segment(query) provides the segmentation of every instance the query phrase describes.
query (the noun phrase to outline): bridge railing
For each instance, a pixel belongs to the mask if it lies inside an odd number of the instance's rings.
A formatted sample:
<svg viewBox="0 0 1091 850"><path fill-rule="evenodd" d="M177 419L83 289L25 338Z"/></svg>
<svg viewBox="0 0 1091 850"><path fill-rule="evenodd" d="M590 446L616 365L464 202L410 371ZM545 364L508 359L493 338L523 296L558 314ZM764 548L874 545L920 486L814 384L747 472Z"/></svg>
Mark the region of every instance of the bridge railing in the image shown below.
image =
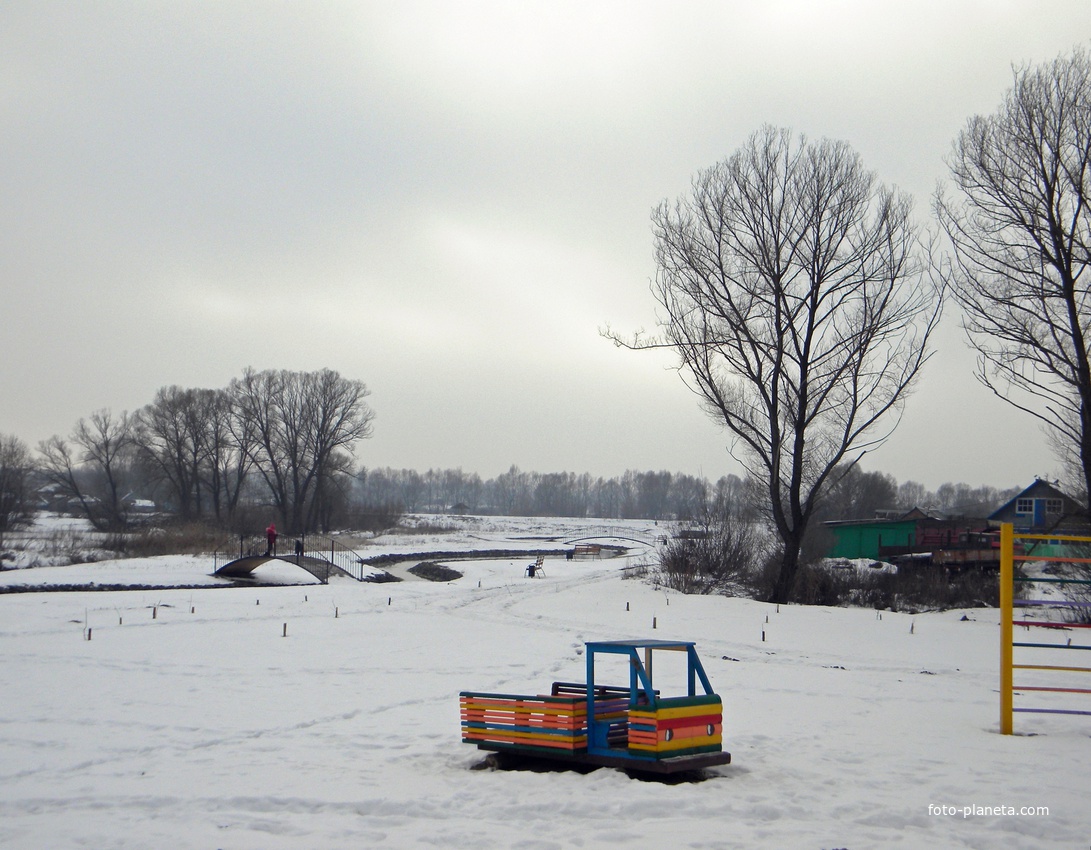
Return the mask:
<svg viewBox="0 0 1091 850"><path fill-rule="evenodd" d="M213 553L214 563L213 573L217 571L222 567L231 562L244 557L263 554L266 546L266 540L264 536L254 535L239 535L237 545L234 539L230 538L220 545Z"/></svg>
<svg viewBox="0 0 1091 850"><path fill-rule="evenodd" d="M365 579L365 568L362 557L353 550L332 539L315 535L307 535L295 539L297 546L296 551L307 557L320 559L343 571L359 582Z"/></svg>

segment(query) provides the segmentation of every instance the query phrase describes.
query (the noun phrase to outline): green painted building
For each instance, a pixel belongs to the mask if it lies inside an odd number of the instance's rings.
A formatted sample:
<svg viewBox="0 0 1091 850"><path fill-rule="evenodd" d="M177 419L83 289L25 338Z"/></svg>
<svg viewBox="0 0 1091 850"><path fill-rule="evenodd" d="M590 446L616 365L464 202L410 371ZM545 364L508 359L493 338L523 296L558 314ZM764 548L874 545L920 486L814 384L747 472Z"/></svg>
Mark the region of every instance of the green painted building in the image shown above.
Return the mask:
<svg viewBox="0 0 1091 850"><path fill-rule="evenodd" d="M911 551L915 546L917 519L902 519L900 520L868 520L835 522L827 523L826 526L835 539L828 556L834 558L880 560L880 547L905 547Z"/></svg>

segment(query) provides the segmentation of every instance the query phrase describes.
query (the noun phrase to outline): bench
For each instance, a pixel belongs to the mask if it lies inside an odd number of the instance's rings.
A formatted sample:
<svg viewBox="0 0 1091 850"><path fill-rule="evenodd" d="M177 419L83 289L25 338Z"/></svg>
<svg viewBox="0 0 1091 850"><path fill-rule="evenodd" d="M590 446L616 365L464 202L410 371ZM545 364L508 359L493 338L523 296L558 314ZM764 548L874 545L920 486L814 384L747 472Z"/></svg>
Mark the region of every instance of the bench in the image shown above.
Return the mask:
<svg viewBox="0 0 1091 850"><path fill-rule="evenodd" d="M576 544L573 551L573 558L579 558L584 557L599 558L601 553L601 546L597 544Z"/></svg>

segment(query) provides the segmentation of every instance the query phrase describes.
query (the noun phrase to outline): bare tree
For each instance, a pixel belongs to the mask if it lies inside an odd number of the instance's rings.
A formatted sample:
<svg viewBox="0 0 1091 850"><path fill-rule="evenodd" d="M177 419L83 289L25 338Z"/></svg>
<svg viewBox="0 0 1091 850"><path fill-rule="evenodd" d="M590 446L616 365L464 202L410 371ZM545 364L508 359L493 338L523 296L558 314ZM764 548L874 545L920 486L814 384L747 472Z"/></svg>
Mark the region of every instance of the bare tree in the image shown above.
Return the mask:
<svg viewBox="0 0 1091 850"><path fill-rule="evenodd" d="M57 435L39 444L39 452L42 457L41 470L46 479L57 487L60 492L79 503L84 513L98 531L120 531L126 526L126 514L123 499L126 494L126 481L131 468L132 430L131 418L125 413L116 416L106 409L94 413L87 419L79 419L68 443Z"/></svg>
<svg viewBox="0 0 1091 850"><path fill-rule="evenodd" d="M659 548L659 579L667 586L689 594L711 594L736 595L752 592L760 565L766 555L768 534L753 519L745 501L728 497L706 503L701 515L692 519L698 527L688 534L673 536Z"/></svg>
<svg viewBox="0 0 1091 850"><path fill-rule="evenodd" d="M347 510L355 471L353 458L348 452L336 451L328 458L316 480L313 496L310 503L305 527L327 530L347 517Z"/></svg>
<svg viewBox="0 0 1091 850"><path fill-rule="evenodd" d="M880 184L846 143L824 140L814 144L783 129L764 127L728 159L695 177L691 193L673 204L663 203L653 213L658 273L651 289L662 308L660 338L615 342L635 348L668 347L678 353L680 371L709 414L733 435L731 452L764 490L769 518L783 549L771 599L787 601L798 570L801 544L831 471L883 442L897 423L904 400L928 356L928 342L941 314L942 293L926 272L925 248L911 219L911 199Z"/></svg>
<svg viewBox="0 0 1091 850"><path fill-rule="evenodd" d="M934 495L930 493L923 484L910 480L898 484L897 507L907 511L916 508L927 509L934 500Z"/></svg>
<svg viewBox="0 0 1091 850"><path fill-rule="evenodd" d="M948 272L954 295L963 309L965 330L978 355L977 377L999 397L1042 422L1061 461L1074 461L1083 493L1091 492L1091 359L1088 351L1091 299L1086 273L1091 257L1091 57L1084 49L1039 66L1014 68L1014 83L994 115L972 117L956 141L948 164L960 194L956 200L937 192L935 210L954 247L954 258Z"/></svg>
<svg viewBox="0 0 1091 850"><path fill-rule="evenodd" d="M134 415L133 439L140 457L168 487L182 519L189 520L201 516L200 484L202 476L202 461L205 451L207 420L202 416L199 391L173 386L159 389L153 402Z"/></svg>
<svg viewBox="0 0 1091 850"><path fill-rule="evenodd" d="M5 534L28 524L31 516L30 504L29 481L33 466L29 449L24 442L14 435L0 435L0 550L3 546Z"/></svg>
<svg viewBox="0 0 1091 850"><path fill-rule="evenodd" d="M231 390L238 405L238 416L253 426L255 439L249 451L254 467L268 487L284 531L289 533L307 530L319 515L313 509L315 493L323 490L327 477L342 472L344 463L334 456L339 451L351 453L357 441L370 436L374 414L364 399L370 394L362 382L347 379L330 369L307 373L272 370L257 372L248 368L241 378L232 382Z"/></svg>
<svg viewBox="0 0 1091 850"><path fill-rule="evenodd" d="M208 425L206 450L205 485L212 501L213 514L221 522L229 521L234 517L251 468L251 449L256 440L254 423L240 415L240 407L236 394L228 390L216 390L205 395L203 407Z"/></svg>
<svg viewBox="0 0 1091 850"><path fill-rule="evenodd" d="M671 483L670 508L675 518L679 520L696 520L702 516L710 503L709 482L705 479L683 474L678 474L673 476Z"/></svg>
<svg viewBox="0 0 1091 850"><path fill-rule="evenodd" d="M827 491L824 495L824 508L822 512L828 519L870 519L875 517L878 510L896 508L898 497L898 483L892 476L886 473L865 471L856 464L852 464L843 469L835 470L830 477Z"/></svg>
<svg viewBox="0 0 1091 850"><path fill-rule="evenodd" d="M223 390L191 389L173 386L159 389L154 400L135 415L133 436L140 458L159 480L166 483L177 512L184 519L199 519L211 515L221 522L229 520L237 505L250 463L247 451L253 440L253 425L239 417L231 395Z"/></svg>
<svg viewBox="0 0 1091 850"><path fill-rule="evenodd" d="M533 513L533 495L536 488L538 475L524 472L513 464L508 471L497 476L494 482L494 505L501 511L509 515L528 515Z"/></svg>

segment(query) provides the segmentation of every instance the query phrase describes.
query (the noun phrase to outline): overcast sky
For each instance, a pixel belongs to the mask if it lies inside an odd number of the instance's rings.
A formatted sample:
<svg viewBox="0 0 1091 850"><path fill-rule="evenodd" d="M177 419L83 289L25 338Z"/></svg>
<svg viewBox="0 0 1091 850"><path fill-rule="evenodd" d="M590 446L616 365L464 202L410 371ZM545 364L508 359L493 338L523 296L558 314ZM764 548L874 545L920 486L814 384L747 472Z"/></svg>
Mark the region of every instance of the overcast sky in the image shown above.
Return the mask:
<svg viewBox="0 0 1091 850"><path fill-rule="evenodd" d="M368 385L377 419L357 458L366 466L459 467L491 477L509 468L616 475L628 468L680 471L710 477L738 471L724 433L702 414L665 353L618 351L598 333L606 324L625 332L655 325L651 208L686 191L694 174L733 153L763 122L849 142L882 180L913 193L922 224L953 139L972 114L994 112L1012 79L1012 65L1047 60L1091 40L1091 4L1087 0L894 2L641 2L125 3L16 1L0 9L0 317L0 433L15 433L33 446L98 409L135 410L163 386L222 387L245 368L332 369ZM862 464L935 487L946 481L1013 486L1057 471L1038 426L979 386L952 308L932 360L895 436Z"/></svg>

